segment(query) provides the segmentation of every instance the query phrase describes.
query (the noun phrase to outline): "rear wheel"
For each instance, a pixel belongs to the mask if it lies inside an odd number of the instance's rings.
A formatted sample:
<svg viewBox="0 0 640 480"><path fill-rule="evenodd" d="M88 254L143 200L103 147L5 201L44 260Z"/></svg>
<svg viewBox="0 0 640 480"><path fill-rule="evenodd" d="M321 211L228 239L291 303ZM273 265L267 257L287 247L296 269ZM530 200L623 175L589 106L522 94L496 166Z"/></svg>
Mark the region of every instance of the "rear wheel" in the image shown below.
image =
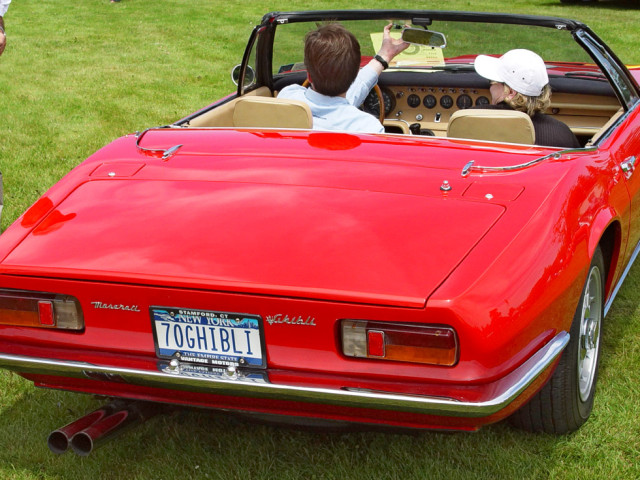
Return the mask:
<svg viewBox="0 0 640 480"><path fill-rule="evenodd" d="M549 433L562 434L576 430L587 420L592 410L597 379L604 300L604 276L605 270L602 252L599 246L594 253L580 301L577 308L570 331L570 340L550 380L533 398L510 417L511 424L530 431L543 431Z"/></svg>

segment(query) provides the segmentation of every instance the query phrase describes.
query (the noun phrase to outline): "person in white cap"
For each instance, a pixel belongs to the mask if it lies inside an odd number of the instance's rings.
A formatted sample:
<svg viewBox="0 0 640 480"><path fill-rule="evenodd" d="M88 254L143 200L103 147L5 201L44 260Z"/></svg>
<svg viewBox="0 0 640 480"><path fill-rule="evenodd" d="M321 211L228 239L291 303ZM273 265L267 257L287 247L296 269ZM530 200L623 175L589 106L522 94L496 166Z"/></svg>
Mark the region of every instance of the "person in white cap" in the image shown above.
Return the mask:
<svg viewBox="0 0 640 480"><path fill-rule="evenodd" d="M490 91L492 99L490 108L501 108L518 110L526 113L531 117L535 131L535 143L539 145L554 146L566 148L580 148L580 143L565 123L543 113L550 106L551 91L545 63L541 57L532 51L524 49L513 49L498 58L485 55L478 55L473 63L477 73L491 81Z"/></svg>

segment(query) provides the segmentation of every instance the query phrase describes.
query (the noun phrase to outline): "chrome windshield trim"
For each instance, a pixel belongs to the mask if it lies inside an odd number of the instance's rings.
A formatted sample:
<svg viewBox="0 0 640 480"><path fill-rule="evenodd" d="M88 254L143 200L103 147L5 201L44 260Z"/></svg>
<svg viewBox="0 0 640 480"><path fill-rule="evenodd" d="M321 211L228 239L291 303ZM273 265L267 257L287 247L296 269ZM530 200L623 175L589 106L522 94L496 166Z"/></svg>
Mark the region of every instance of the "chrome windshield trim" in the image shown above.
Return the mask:
<svg viewBox="0 0 640 480"><path fill-rule="evenodd" d="M527 168L550 158L559 159L563 156L575 153L586 153L595 151L598 149L594 147L589 147L585 148L564 150L540 157L525 163L508 166L499 166L495 167L475 165L475 161L468 162L463 168L461 174L462 177L466 177L473 172L483 173L498 172L507 172Z"/></svg>
<svg viewBox="0 0 640 480"><path fill-rule="evenodd" d="M500 411L513 401L541 374L557 359L569 341L569 333L562 331L520 366L495 383L497 393L489 400L478 402L466 402L448 398L389 393L377 391L319 388L280 384L241 382L234 380L192 377L156 371L103 366L80 362L28 357L20 355L0 354L0 367L20 373L58 376L87 379L94 378L124 382L134 385L213 394L254 397L372 409L397 411L444 416L483 417Z"/></svg>
<svg viewBox="0 0 640 480"><path fill-rule="evenodd" d="M153 149L142 147L140 143L142 139L149 131L156 130L185 128L177 125L166 125L164 126L160 126L148 128L144 131L135 133L136 141L136 148L141 151L149 155L156 156L160 156L163 160L167 160L169 158L174 154L184 145L178 144L166 149Z"/></svg>

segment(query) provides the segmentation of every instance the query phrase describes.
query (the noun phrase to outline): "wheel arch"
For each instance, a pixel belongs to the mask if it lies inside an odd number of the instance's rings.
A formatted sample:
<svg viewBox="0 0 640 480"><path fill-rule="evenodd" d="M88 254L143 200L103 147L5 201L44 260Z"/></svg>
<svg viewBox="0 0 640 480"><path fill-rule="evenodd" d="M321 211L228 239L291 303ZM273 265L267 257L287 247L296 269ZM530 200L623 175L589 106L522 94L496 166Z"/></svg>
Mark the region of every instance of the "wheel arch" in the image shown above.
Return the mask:
<svg viewBox="0 0 640 480"><path fill-rule="evenodd" d="M621 247L622 229L620 221L608 212L604 211L597 217L593 223L592 234L589 240L589 258L593 258L594 253L597 247L600 246L603 256L605 268L605 298L607 298L614 287L615 277L620 256Z"/></svg>

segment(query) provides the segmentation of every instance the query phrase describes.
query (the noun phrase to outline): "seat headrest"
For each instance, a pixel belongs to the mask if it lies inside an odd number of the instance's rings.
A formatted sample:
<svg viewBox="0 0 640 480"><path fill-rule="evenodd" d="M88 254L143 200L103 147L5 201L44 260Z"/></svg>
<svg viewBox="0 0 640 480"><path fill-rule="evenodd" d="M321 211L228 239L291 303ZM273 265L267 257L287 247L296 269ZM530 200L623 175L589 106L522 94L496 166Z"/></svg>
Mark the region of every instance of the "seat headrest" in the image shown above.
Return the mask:
<svg viewBox="0 0 640 480"><path fill-rule="evenodd" d="M301 101L268 97L256 96L245 96L238 99L234 108L233 119L233 125L236 127L275 128L290 128L311 129L313 124L312 115L309 106L305 103Z"/></svg>
<svg viewBox="0 0 640 480"><path fill-rule="evenodd" d="M468 109L456 111L451 117L448 125L447 136L450 137L524 144L535 144L535 131L531 119L526 113L512 110L484 109Z"/></svg>

